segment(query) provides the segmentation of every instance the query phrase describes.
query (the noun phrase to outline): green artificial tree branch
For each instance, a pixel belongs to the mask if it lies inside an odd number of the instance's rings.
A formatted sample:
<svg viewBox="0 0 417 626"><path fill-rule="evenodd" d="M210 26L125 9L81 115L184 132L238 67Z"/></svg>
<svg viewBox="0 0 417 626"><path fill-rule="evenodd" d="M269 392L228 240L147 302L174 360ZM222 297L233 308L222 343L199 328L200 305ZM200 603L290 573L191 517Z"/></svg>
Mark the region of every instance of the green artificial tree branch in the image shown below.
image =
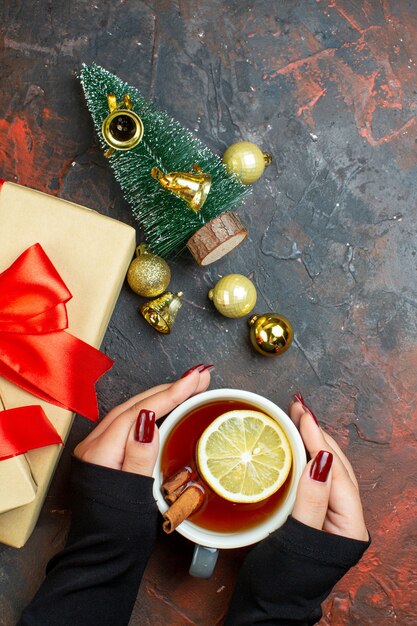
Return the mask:
<svg viewBox="0 0 417 626"><path fill-rule="evenodd" d="M153 103L144 98L138 90L123 82L117 77L98 65L83 65L80 77L87 103L103 148L108 148L101 131L103 121L109 113L107 94L115 94L118 102L123 100L124 94L128 94L132 102L132 110L140 116L145 127L142 141L132 150L115 151L108 159L135 217L143 228L146 241L154 253L168 258L182 251L187 241L197 230L217 216L231 209L241 202L250 189L241 183L236 176L228 173L221 159L179 123L165 112L156 109ZM149 173L155 165L164 172L189 172L195 162L204 172L211 175L212 182L209 194L202 208L196 213L189 208L185 201L164 189Z"/></svg>

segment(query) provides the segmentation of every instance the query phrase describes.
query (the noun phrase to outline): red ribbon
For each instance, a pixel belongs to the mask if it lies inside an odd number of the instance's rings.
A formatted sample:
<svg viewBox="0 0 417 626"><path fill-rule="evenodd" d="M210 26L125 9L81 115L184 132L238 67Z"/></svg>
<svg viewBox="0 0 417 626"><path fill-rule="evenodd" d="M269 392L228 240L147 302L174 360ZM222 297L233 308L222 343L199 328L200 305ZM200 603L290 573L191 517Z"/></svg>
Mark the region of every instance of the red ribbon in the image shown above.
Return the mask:
<svg viewBox="0 0 417 626"><path fill-rule="evenodd" d="M37 405L29 406L0 411L0 461L25 453L29 450L55 444L62 444L62 439L47 418L42 408Z"/></svg>
<svg viewBox="0 0 417 626"><path fill-rule="evenodd" d="M0 375L34 395L49 402L81 414L93 421L98 420L98 408L94 386L99 377L112 367L113 361L101 352L65 331L68 326L66 304L72 296L40 244L34 244L21 254L13 264L0 275Z"/></svg>

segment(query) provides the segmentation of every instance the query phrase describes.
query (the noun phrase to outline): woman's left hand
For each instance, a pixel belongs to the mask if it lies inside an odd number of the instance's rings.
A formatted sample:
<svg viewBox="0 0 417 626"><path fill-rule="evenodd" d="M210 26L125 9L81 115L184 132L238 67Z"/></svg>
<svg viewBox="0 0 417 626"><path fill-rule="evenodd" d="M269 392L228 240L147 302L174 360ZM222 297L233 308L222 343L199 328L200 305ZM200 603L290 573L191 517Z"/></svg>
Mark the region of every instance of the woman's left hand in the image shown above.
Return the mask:
<svg viewBox="0 0 417 626"><path fill-rule="evenodd" d="M311 458L304 471L299 481L296 499L292 515L296 519L306 525L328 533L368 542L369 537L364 518L358 483L353 469L349 461L334 439L320 427L315 416L305 403L301 395L297 394L290 408L290 414L291 418L299 430L306 448Z"/></svg>
<svg viewBox="0 0 417 626"><path fill-rule="evenodd" d="M159 433L155 424L156 420L166 415L191 396L203 391L208 387L210 380L210 366L199 365L186 372L183 377L173 383L159 385L135 396L110 411L90 434L75 447L74 455L85 462L148 476L152 476L159 448Z"/></svg>

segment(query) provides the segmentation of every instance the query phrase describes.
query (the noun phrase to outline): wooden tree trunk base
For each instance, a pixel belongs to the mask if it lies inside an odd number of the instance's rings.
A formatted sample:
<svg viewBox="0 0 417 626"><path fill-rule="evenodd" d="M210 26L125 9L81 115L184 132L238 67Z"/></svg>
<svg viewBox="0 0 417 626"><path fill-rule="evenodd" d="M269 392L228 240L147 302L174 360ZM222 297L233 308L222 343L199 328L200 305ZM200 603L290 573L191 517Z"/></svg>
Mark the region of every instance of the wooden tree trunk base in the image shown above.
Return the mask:
<svg viewBox="0 0 417 626"><path fill-rule="evenodd" d="M217 261L239 245L247 236L248 232L242 224L236 214L229 212L221 215L215 218L198 230L187 242L187 247L196 261L201 266L205 266Z"/></svg>

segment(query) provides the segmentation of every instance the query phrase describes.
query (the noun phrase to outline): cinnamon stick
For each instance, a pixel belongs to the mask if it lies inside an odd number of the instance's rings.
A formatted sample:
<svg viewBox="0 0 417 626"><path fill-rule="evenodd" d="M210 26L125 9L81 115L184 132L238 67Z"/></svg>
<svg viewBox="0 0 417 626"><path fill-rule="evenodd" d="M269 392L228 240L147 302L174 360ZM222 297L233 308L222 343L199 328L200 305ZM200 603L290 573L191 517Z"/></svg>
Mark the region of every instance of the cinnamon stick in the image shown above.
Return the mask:
<svg viewBox="0 0 417 626"><path fill-rule="evenodd" d="M196 483L194 483L187 487L174 503L169 508L163 515L163 530L168 534L172 533L177 527L202 505L205 497L204 488Z"/></svg>
<svg viewBox="0 0 417 626"><path fill-rule="evenodd" d="M162 493L165 499L179 489L184 488L190 480L193 473L191 467L185 466L177 471L164 482L161 487Z"/></svg>
<svg viewBox="0 0 417 626"><path fill-rule="evenodd" d="M169 493L164 494L164 498L166 502L170 505L174 503L180 496L185 490L187 488L188 484L184 484L179 487L173 491Z"/></svg>

